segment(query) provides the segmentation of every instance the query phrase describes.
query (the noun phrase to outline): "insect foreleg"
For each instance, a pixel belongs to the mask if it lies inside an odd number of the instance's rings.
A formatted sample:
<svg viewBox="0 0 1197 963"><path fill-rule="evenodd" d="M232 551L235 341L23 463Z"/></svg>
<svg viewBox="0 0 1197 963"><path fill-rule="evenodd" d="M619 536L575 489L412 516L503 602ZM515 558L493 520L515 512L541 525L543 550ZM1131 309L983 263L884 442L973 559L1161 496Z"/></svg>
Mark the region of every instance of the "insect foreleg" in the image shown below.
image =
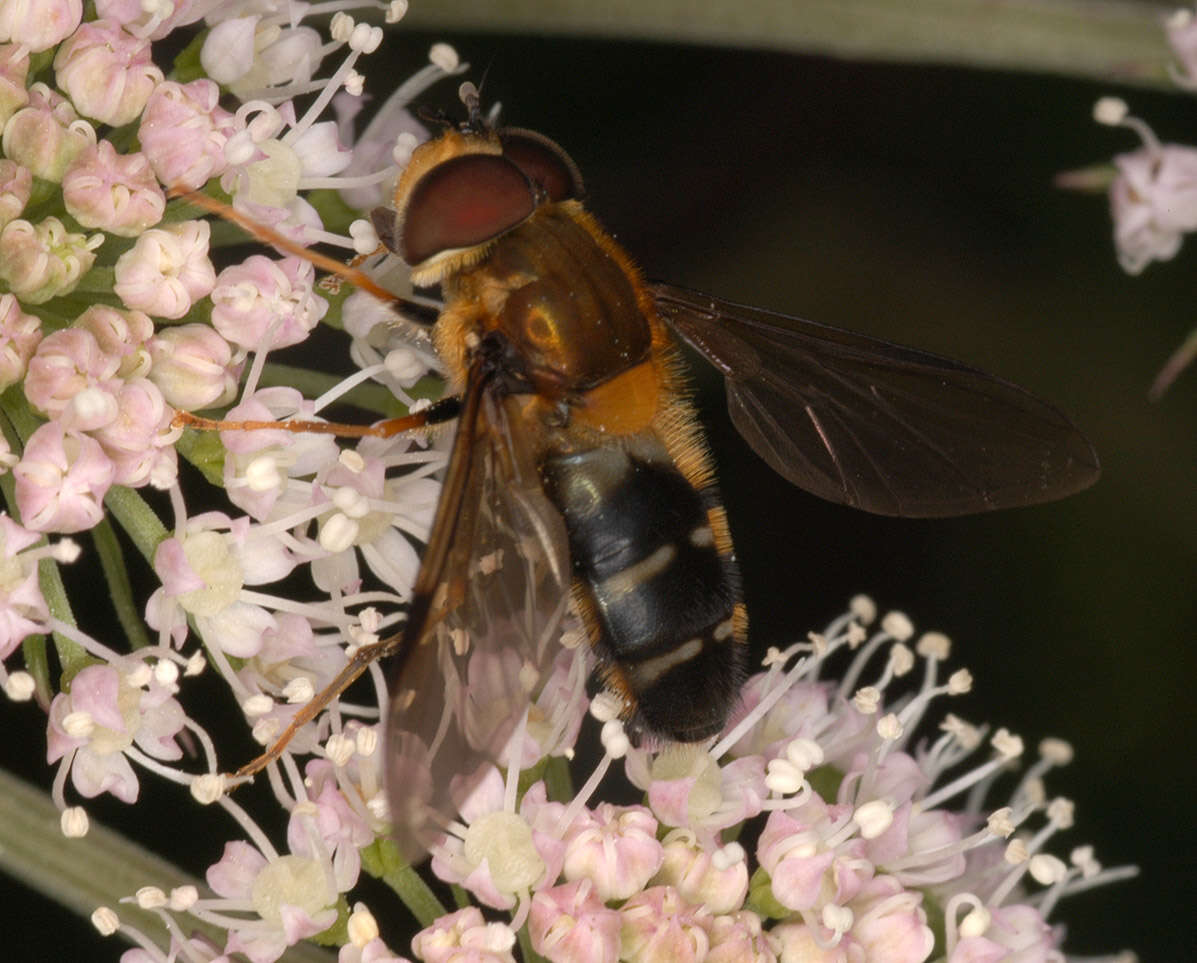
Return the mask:
<svg viewBox="0 0 1197 963"><path fill-rule="evenodd" d="M307 420L268 421L211 419L183 411L177 412L172 422L173 427L184 427L207 431L246 431L279 430L295 433L329 434L341 437L375 437L390 438L400 434L452 420L458 416L461 406L460 398L455 395L438 400L422 410L404 416L386 420L370 426Z"/></svg>

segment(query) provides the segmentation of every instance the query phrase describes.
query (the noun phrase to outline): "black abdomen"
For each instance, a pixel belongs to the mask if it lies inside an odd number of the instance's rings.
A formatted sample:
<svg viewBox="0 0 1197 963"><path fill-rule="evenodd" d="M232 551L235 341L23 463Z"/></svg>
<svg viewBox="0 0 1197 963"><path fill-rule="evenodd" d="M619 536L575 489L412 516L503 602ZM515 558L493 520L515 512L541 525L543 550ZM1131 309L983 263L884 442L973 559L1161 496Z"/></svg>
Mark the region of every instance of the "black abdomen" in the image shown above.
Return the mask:
<svg viewBox="0 0 1197 963"><path fill-rule="evenodd" d="M578 602L608 685L628 693L636 705L631 727L680 741L699 741L719 731L725 723L743 676L743 639L736 615L739 594L737 566L724 537L724 552L711 524L711 511L720 508L713 485L701 491L693 487L655 442L636 453L613 447L551 457L542 465L546 491L566 520Z"/></svg>

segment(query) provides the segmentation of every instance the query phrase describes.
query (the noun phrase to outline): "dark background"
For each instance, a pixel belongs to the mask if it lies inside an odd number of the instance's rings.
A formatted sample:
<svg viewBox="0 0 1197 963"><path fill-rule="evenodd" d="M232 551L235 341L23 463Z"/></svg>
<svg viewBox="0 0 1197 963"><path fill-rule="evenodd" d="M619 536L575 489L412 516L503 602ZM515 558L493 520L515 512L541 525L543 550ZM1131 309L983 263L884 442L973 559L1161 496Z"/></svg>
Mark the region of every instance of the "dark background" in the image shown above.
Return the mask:
<svg viewBox="0 0 1197 963"><path fill-rule="evenodd" d="M1148 962L1188 958L1194 857L1193 780L1196 498L1197 372L1184 376L1159 405L1145 399L1150 380L1193 323L1195 249L1131 279L1117 268L1105 199L1061 193L1052 176L1138 146L1132 134L1095 126L1089 115L1096 96L1121 92L1164 140L1197 140L1197 110L1188 98L1036 76L846 63L811 57L550 38L395 34L378 56L370 86L380 97L421 63L431 41L449 39L486 79L485 99L503 101L506 122L539 129L567 147L587 178L590 206L651 276L925 348L1000 374L1056 402L1089 434L1102 458L1105 474L1096 488L1062 503L961 520L924 522L882 519L825 504L788 486L757 460L726 424L716 383L704 381L703 405L743 566L756 644L783 643L825 624L858 591L954 638L953 666L967 665L976 677L974 694L939 708L1018 732L1032 749L1044 735L1066 737L1077 750L1074 765L1049 777L1048 791L1077 801L1077 826L1056 839L1057 856L1090 842L1105 865L1140 864L1140 879L1070 899L1053 916L1070 925L1069 952L1096 953L1131 946ZM7 763L48 784L41 719L5 703L6 749ZM73 935L67 928L39 936L39 956L46 957ZM219 855L217 839L196 847L192 869L199 871ZM77 935L94 955L96 942L83 922ZM428 100L451 103L452 80Z"/></svg>

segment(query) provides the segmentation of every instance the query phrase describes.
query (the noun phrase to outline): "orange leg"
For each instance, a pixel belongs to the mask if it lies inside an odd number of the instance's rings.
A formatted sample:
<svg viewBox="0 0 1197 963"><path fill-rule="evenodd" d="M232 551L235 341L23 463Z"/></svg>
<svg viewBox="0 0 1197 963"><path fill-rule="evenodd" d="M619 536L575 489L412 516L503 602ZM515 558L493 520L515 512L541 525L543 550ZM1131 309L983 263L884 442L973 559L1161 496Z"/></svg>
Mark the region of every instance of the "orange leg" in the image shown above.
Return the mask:
<svg viewBox="0 0 1197 963"><path fill-rule="evenodd" d="M389 438L402 433L441 423L455 418L460 410L460 400L454 395L440 400L420 411L369 426L329 422L298 420L272 421L244 421L211 419L183 411L177 412L172 422L173 427L186 427L208 431L234 431L279 430L297 433L331 434L341 437L376 437Z"/></svg>
<svg viewBox="0 0 1197 963"><path fill-rule="evenodd" d="M281 430L299 433L307 432L352 437L388 437L452 419L457 416L461 406L457 396L440 400L422 411L368 426L297 420L280 421L231 421L211 419L180 411L172 421L175 426L215 431L252 430ZM278 759L298 730L312 720L346 689L359 678L372 662L395 652L403 636L398 633L376 643L360 647L337 676L295 715L287 727L262 754L237 770L235 777L250 777Z"/></svg>
<svg viewBox="0 0 1197 963"><path fill-rule="evenodd" d="M264 752L237 770L235 776L239 778L251 777L279 758L299 729L311 721L354 682L359 678L372 662L391 654L397 649L403 633L397 633L376 643L360 647L337 676L296 714L288 726Z"/></svg>
<svg viewBox="0 0 1197 963"><path fill-rule="evenodd" d="M368 426L297 420L280 421L231 421L211 419L180 411L172 421L175 426L215 431L252 430L281 430L299 433L333 434L344 437L388 437L452 419L460 411L460 399L449 396L421 411ZM311 721L358 678L374 660L390 655L399 645L402 635L396 634L376 643L360 647L339 674L298 712L287 727L266 751L236 771L236 777L250 777L276 761L299 729Z"/></svg>

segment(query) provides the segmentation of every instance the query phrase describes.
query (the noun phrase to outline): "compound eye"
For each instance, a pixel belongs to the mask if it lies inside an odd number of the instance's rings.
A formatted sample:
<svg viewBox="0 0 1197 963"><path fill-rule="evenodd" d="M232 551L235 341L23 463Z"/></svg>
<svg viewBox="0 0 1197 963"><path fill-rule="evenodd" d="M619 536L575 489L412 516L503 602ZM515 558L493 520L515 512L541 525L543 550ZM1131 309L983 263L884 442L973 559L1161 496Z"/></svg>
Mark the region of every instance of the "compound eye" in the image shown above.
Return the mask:
<svg viewBox="0 0 1197 963"><path fill-rule="evenodd" d="M402 255L409 265L417 265L444 251L474 247L494 238L525 220L535 209L535 192L527 177L516 164L499 155L471 154L451 159L437 166L416 183L408 202L402 228Z"/></svg>
<svg viewBox="0 0 1197 963"><path fill-rule="evenodd" d="M377 207L370 211L370 220L381 243L388 251L397 252L396 243L397 216L394 210L384 207Z"/></svg>
<svg viewBox="0 0 1197 963"><path fill-rule="evenodd" d="M552 140L534 131L517 128L508 128L500 131L499 136L505 157L515 164L555 202L568 199L578 199L584 196L584 186L580 172L568 154Z"/></svg>

